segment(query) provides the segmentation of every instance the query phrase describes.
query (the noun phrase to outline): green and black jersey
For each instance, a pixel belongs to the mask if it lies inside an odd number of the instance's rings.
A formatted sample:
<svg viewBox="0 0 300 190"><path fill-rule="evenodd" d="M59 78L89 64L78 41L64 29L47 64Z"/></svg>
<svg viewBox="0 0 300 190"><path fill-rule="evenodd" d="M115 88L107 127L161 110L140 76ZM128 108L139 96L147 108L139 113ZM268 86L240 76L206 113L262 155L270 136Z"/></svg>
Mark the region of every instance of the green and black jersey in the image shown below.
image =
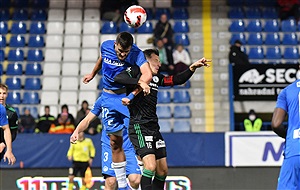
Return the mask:
<svg viewBox="0 0 300 190"><path fill-rule="evenodd" d="M12 137L12 141L14 141L17 135L18 129L18 120L19 118L17 113L15 109L12 107L6 104L5 109L6 107L6 112L9 124L9 125L11 132ZM4 136L3 129L0 129L0 142L4 142Z"/></svg>

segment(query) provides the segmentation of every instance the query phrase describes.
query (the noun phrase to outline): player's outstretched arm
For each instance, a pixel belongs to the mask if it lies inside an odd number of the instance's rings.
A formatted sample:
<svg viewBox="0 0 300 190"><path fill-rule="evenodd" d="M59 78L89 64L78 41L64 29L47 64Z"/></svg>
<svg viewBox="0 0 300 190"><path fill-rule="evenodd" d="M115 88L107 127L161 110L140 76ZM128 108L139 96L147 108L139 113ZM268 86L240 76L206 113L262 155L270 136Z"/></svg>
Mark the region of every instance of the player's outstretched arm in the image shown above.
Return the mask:
<svg viewBox="0 0 300 190"><path fill-rule="evenodd" d="M13 165L16 161L16 159L14 155L13 156L12 147L12 141L10 129L8 123L6 126L5 124L2 128L4 131L4 138L6 143L7 149L5 153L3 159L4 157L4 161L8 160L8 164L11 165Z"/></svg>
<svg viewBox="0 0 300 190"><path fill-rule="evenodd" d="M91 73L84 76L83 81L83 83L87 84L87 83L91 81L100 70L102 67L102 56L100 55L96 63L96 64L93 69Z"/></svg>
<svg viewBox="0 0 300 190"><path fill-rule="evenodd" d="M209 67L211 66L207 63L212 61L208 59L207 59L204 57L200 59L195 62L189 66L189 69L193 72L195 72L197 68L199 68L203 66L208 67Z"/></svg>
<svg viewBox="0 0 300 190"><path fill-rule="evenodd" d="M148 62L145 62L140 68L140 70L142 74L140 78L138 83L141 88L142 88L145 95L149 94L150 92L150 87L148 85L151 81L152 79L152 72L151 70ZM145 85L146 83L147 85Z"/></svg>
<svg viewBox="0 0 300 190"><path fill-rule="evenodd" d="M273 113L271 125L273 131L279 136L283 138L286 138L287 133L287 129L285 128L284 127L282 124L286 116L286 111L280 108L275 108L274 112Z"/></svg>

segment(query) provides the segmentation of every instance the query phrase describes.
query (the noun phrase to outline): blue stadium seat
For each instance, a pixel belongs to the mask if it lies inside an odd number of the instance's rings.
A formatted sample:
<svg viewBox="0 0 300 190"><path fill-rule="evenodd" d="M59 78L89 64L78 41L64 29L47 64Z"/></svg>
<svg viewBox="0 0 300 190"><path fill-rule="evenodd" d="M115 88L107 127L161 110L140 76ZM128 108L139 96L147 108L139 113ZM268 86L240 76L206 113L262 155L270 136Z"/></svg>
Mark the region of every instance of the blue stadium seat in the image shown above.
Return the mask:
<svg viewBox="0 0 300 190"><path fill-rule="evenodd" d="M280 28L278 21L276 19L270 20L266 19L265 21L264 30L266 32L279 32Z"/></svg>
<svg viewBox="0 0 300 190"><path fill-rule="evenodd" d="M264 51L262 47L260 46L256 47L251 47L248 54L249 59L263 59L264 57Z"/></svg>
<svg viewBox="0 0 300 190"><path fill-rule="evenodd" d="M9 50L8 57L8 61L24 61L24 51L22 49L16 48L18 49L13 49Z"/></svg>
<svg viewBox="0 0 300 190"><path fill-rule="evenodd" d="M39 21L40 22L32 22L30 25L30 34L45 34L46 30L45 25L44 23Z"/></svg>
<svg viewBox="0 0 300 190"><path fill-rule="evenodd" d="M176 120L174 121L174 125L173 132L191 132L191 125L189 120L183 120L179 119L181 120Z"/></svg>
<svg viewBox="0 0 300 190"><path fill-rule="evenodd" d="M34 0L33 2L32 0L31 6L37 8L47 8L48 6L48 0Z"/></svg>
<svg viewBox="0 0 300 190"><path fill-rule="evenodd" d="M6 22L2 21L0 23L0 34L7 34L8 32L8 27Z"/></svg>
<svg viewBox="0 0 300 190"><path fill-rule="evenodd" d="M19 34L20 35L15 35L10 38L10 41L9 46L12 47L25 47L25 40L24 36L23 36Z"/></svg>
<svg viewBox="0 0 300 190"><path fill-rule="evenodd" d="M28 18L28 11L25 9L17 9L19 10L15 10L12 17L12 20L17 21L24 21L28 20L29 16Z"/></svg>
<svg viewBox="0 0 300 190"><path fill-rule="evenodd" d="M230 40L230 44L233 45L236 40L239 40L243 43L241 44L246 44L246 41L245 34L241 32L239 33L232 33L231 39Z"/></svg>
<svg viewBox="0 0 300 190"><path fill-rule="evenodd" d="M30 16L31 21L46 21L47 19L47 14L45 10L41 9L34 9L32 13L31 14L31 18Z"/></svg>
<svg viewBox="0 0 300 190"><path fill-rule="evenodd" d="M243 8L241 7L231 7L228 13L228 18L233 19L241 19L245 18L245 14Z"/></svg>
<svg viewBox="0 0 300 190"><path fill-rule="evenodd" d="M3 9L1 10L0 11L0 21L8 21L10 18L9 10L7 9Z"/></svg>
<svg viewBox="0 0 300 190"><path fill-rule="evenodd" d="M145 8L145 10L147 14L147 20L152 20L153 18L153 12L152 8Z"/></svg>
<svg viewBox="0 0 300 190"><path fill-rule="evenodd" d="M286 59L298 59L300 58L299 51L298 47L296 46L292 47L286 47L284 50L283 58Z"/></svg>
<svg viewBox="0 0 300 190"><path fill-rule="evenodd" d="M262 45L263 43L262 34L260 33L249 33L248 39L247 42L248 45Z"/></svg>
<svg viewBox="0 0 300 190"><path fill-rule="evenodd" d="M188 81L181 85L175 85L173 86L175 90L176 89L189 89L191 87L191 83L189 79Z"/></svg>
<svg viewBox="0 0 300 190"><path fill-rule="evenodd" d="M184 46L186 46L190 45L190 41L188 35L186 33L183 33L179 34L175 34L175 44L180 44Z"/></svg>
<svg viewBox="0 0 300 190"><path fill-rule="evenodd" d="M131 27L126 23L125 22L121 22L119 28L119 32L124 32L125 31L133 34L135 31L136 30L132 27Z"/></svg>
<svg viewBox="0 0 300 190"><path fill-rule="evenodd" d="M21 79L17 77L14 77L10 78L6 78L5 84L8 86L9 90L21 90L22 86L21 81Z"/></svg>
<svg viewBox="0 0 300 190"><path fill-rule="evenodd" d="M118 30L117 25L115 22L109 21L104 21L101 29L101 34L116 34Z"/></svg>
<svg viewBox="0 0 300 190"><path fill-rule="evenodd" d="M248 7L245 12L245 14L246 18L251 19L257 19L261 18L261 15L262 17L261 11L259 7Z"/></svg>
<svg viewBox="0 0 300 190"><path fill-rule="evenodd" d="M30 49L28 50L27 61L29 61L38 62L43 61L43 51L39 49Z"/></svg>
<svg viewBox="0 0 300 190"><path fill-rule="evenodd" d="M25 80L25 82L24 89L27 90L40 90L41 88L41 83L40 78L34 77L36 78L31 78L27 77Z"/></svg>
<svg viewBox="0 0 300 190"><path fill-rule="evenodd" d="M172 3L172 7L185 7L189 6L189 0L173 0Z"/></svg>
<svg viewBox="0 0 300 190"><path fill-rule="evenodd" d="M232 32L244 32L245 30L245 25L243 20L239 19L240 20L233 20L229 27L229 31Z"/></svg>
<svg viewBox="0 0 300 190"><path fill-rule="evenodd" d="M5 53L3 49L0 49L0 61L4 61L5 59ZM1 63L1 65L2 65L2 64Z"/></svg>
<svg viewBox="0 0 300 190"><path fill-rule="evenodd" d="M2 48L6 47L6 36L2 35L0 35L0 48Z"/></svg>
<svg viewBox="0 0 300 190"><path fill-rule="evenodd" d="M15 22L12 24L11 33L14 34L26 34L27 32L27 30L26 23L21 21L19 22Z"/></svg>
<svg viewBox="0 0 300 190"><path fill-rule="evenodd" d="M151 21L146 21L142 26L137 29L137 33L142 34L143 34L146 33L144 34L153 33L153 26Z"/></svg>
<svg viewBox="0 0 300 190"><path fill-rule="evenodd" d="M254 19L256 20L249 20L248 24L246 28L247 31L250 32L260 32L262 31L262 27L261 22L259 19Z"/></svg>
<svg viewBox="0 0 300 190"><path fill-rule="evenodd" d="M187 8L174 8L172 15L173 15L173 19L176 20L185 20L189 19L189 14L187 10ZM169 16L168 18L170 18Z"/></svg>
<svg viewBox="0 0 300 190"><path fill-rule="evenodd" d="M160 90L162 91L158 91L157 98L158 98L157 101L159 103L170 103L171 101L171 95L169 91L165 90Z"/></svg>
<svg viewBox="0 0 300 190"><path fill-rule="evenodd" d="M176 103L189 103L190 101L190 95L188 90L176 90L174 91L173 102Z"/></svg>
<svg viewBox="0 0 300 190"><path fill-rule="evenodd" d="M20 8L24 7L28 7L29 5L29 0L14 0L13 3L14 7L20 7Z"/></svg>
<svg viewBox="0 0 300 190"><path fill-rule="evenodd" d="M163 119L161 118L167 119L172 117L171 109L170 106L157 106L156 113L159 119Z"/></svg>
<svg viewBox="0 0 300 190"><path fill-rule="evenodd" d="M191 110L189 106L187 105L176 105L174 108L174 118L191 118Z"/></svg>
<svg viewBox="0 0 300 190"><path fill-rule="evenodd" d="M277 46L273 46L275 47L267 47L266 51L266 55L265 58L268 59L281 59L282 55L281 54L281 49Z"/></svg>
<svg viewBox="0 0 300 190"><path fill-rule="evenodd" d="M2 76L3 73L3 65L2 64L0 64L0 76ZM1 83L1 80L0 80L0 83ZM1 77L0 77L1 78Z"/></svg>
<svg viewBox="0 0 300 190"><path fill-rule="evenodd" d="M281 23L281 31L284 32L296 32L297 30L297 24L295 20L293 19L290 19L286 20L282 20Z"/></svg>
<svg viewBox="0 0 300 190"><path fill-rule="evenodd" d="M171 20L171 12L169 8L157 8L155 14L155 18L156 20L160 20L161 13L162 14L166 14L169 20L170 18Z"/></svg>
<svg viewBox="0 0 300 190"><path fill-rule="evenodd" d="M6 98L6 103L11 105L12 104L21 104L21 96L20 92L12 91L14 92L8 92L7 99Z"/></svg>
<svg viewBox="0 0 300 190"><path fill-rule="evenodd" d="M38 76L42 75L42 71L41 64L36 62L34 63L27 63L26 66L25 71L25 75L33 75Z"/></svg>
<svg viewBox="0 0 300 190"><path fill-rule="evenodd" d="M176 33L188 33L189 31L189 26L187 21L185 20L179 20L181 21L176 21L174 22L173 31Z"/></svg>
<svg viewBox="0 0 300 190"><path fill-rule="evenodd" d="M159 123L160 128L160 132L163 133L168 133L172 132L172 130L171 123L169 119L159 119L158 123Z"/></svg>
<svg viewBox="0 0 300 190"><path fill-rule="evenodd" d="M14 63L10 63L7 65L6 74L7 75L11 75L13 76L18 75L22 75L23 73L23 68L21 63L16 62Z"/></svg>
<svg viewBox="0 0 300 190"><path fill-rule="evenodd" d="M278 13L278 12L275 7L265 7L262 12L262 18L269 19L277 19L279 18Z"/></svg>
<svg viewBox="0 0 300 190"><path fill-rule="evenodd" d="M44 37L40 35L31 35L29 38L28 47L44 47L45 45L44 41Z"/></svg>
<svg viewBox="0 0 300 190"><path fill-rule="evenodd" d="M290 33L284 33L283 35L282 44L285 45L298 45L298 38L296 33L292 32Z"/></svg>
<svg viewBox="0 0 300 190"><path fill-rule="evenodd" d="M278 33L276 32L272 33L266 33L266 36L264 44L267 45L280 45L281 41L280 43L280 37Z"/></svg>
<svg viewBox="0 0 300 190"><path fill-rule="evenodd" d="M39 96L38 92L31 91L29 92L30 91L25 91L23 95L22 103L25 104L39 104Z"/></svg>

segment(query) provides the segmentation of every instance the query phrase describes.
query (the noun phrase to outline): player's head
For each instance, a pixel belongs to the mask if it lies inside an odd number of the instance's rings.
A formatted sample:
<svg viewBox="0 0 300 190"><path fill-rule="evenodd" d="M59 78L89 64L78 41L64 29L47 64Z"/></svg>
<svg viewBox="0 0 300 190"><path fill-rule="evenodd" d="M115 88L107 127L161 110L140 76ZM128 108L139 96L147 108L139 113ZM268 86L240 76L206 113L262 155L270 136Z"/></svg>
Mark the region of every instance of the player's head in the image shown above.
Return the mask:
<svg viewBox="0 0 300 190"><path fill-rule="evenodd" d="M0 83L0 104L4 105L5 106L8 93L8 86L4 84Z"/></svg>
<svg viewBox="0 0 300 190"><path fill-rule="evenodd" d="M160 67L161 67L161 63L159 57L159 53L157 49L147 49L143 51L146 58L149 63L151 71L152 71L152 74L157 74Z"/></svg>
<svg viewBox="0 0 300 190"><path fill-rule="evenodd" d="M130 51L133 44L133 38L131 34L127 32L122 32L120 33L119 33L116 39L115 45L115 49L117 56L119 60L125 60L125 59L128 55Z"/></svg>

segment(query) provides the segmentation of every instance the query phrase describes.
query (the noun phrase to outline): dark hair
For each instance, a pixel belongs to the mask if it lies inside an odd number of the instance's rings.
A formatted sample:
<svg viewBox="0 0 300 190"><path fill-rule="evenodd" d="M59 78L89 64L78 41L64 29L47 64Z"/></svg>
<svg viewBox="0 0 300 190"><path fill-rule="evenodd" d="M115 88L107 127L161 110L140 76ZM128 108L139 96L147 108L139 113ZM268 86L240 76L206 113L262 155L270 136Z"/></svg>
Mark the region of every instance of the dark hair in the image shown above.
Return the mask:
<svg viewBox="0 0 300 190"><path fill-rule="evenodd" d="M49 105L45 105L44 109L45 108L46 110L46 108L50 109L50 106Z"/></svg>
<svg viewBox="0 0 300 190"><path fill-rule="evenodd" d="M125 49L126 49L133 45L133 38L131 34L127 32L123 32L119 33L116 39L116 44L120 44L121 47Z"/></svg>
<svg viewBox="0 0 300 190"><path fill-rule="evenodd" d="M158 56L159 56L159 53L157 49L147 49L143 51L144 54L146 58L151 58L151 55L154 54Z"/></svg>
<svg viewBox="0 0 300 190"><path fill-rule="evenodd" d="M68 107L65 103L64 105L62 105L61 109L63 110L65 107L68 111Z"/></svg>

